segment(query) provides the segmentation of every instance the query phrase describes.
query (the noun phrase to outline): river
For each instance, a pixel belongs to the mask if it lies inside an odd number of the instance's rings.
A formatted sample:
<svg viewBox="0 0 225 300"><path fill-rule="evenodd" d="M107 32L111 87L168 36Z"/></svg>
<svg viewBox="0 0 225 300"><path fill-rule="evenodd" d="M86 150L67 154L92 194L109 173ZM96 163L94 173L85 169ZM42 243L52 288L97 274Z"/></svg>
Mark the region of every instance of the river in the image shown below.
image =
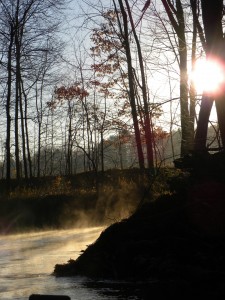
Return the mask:
<svg viewBox="0 0 225 300"><path fill-rule="evenodd" d="M70 258L74 259L79 256L81 250L85 250L86 246L94 242L104 228L95 227L95 228L76 229L53 231L46 231L34 233L21 234L5 236L0 236L0 299L3 300L28 300L31 294L67 295L73 300L107 300L124 299L134 300L139 299L127 283L104 281L93 281L89 279L81 277L73 277L57 278L51 275L56 263L66 263Z"/></svg>

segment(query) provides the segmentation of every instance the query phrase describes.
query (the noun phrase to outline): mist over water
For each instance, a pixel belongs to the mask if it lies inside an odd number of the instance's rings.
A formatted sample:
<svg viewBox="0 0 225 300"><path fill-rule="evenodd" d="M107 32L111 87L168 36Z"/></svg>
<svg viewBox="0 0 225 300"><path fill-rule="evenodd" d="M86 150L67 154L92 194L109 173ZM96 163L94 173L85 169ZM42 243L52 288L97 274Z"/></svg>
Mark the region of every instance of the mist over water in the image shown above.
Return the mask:
<svg viewBox="0 0 225 300"><path fill-rule="evenodd" d="M28 191L23 194L19 192L11 196L10 201L6 198L1 199L0 220L0 234L9 234L47 229L63 229L91 227L110 225L116 221L129 217L135 210L143 197L141 189L132 181L121 180L119 184L111 185L103 185L99 186L98 190L92 188L82 189L75 189L67 194L47 194L41 197L41 194L27 195Z"/></svg>
<svg viewBox="0 0 225 300"><path fill-rule="evenodd" d="M50 231L35 233L17 235L5 236L0 236L0 299L28 299L29 295L33 293L37 293L68 294L68 285L71 279L62 279L51 276L55 263L65 263L69 259L78 257L81 250L86 248L86 245L94 242L101 232L102 228L88 228L84 229L78 229L58 231Z"/></svg>
<svg viewBox="0 0 225 300"><path fill-rule="evenodd" d="M104 281L95 281L80 277L72 278L57 278L51 275L56 264L67 263L69 259L76 259L85 248L94 242L99 236L104 227L129 216L136 208L138 201L136 186L124 180L116 188L110 185L101 186L98 193L85 190L79 191L78 195L48 195L42 199L37 198L33 199L28 198L14 199L10 202L3 203L5 213L1 216L3 220L0 225L0 300L27 300L31 294L66 295L70 296L71 300L78 299L86 300L123 299L137 299L132 293L128 296L130 290L127 284ZM42 231L34 232L39 228L46 228ZM18 233L31 229L30 233ZM65 228L57 231L56 228ZM15 232L19 234L9 234Z"/></svg>
<svg viewBox="0 0 225 300"><path fill-rule="evenodd" d="M128 296L129 286L113 282L101 281L93 281L83 277L73 277L57 278L51 275L54 269L55 264L60 263L66 263L70 258L75 259L80 255L80 251L86 249L87 245L91 244L97 239L104 227L95 227L93 228L84 228L55 231L48 231L33 233L4 236L0 236L0 300L27 300L31 294L40 294L67 295L71 297L71 300L106 300L125 299L134 300L138 298L132 294Z"/></svg>

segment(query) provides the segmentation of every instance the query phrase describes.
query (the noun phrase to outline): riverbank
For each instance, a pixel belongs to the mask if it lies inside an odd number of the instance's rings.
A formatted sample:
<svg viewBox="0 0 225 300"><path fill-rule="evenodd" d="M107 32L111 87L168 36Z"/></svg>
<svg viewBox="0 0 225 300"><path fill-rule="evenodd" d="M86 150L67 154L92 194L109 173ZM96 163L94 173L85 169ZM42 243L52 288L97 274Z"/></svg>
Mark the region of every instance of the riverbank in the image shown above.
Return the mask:
<svg viewBox="0 0 225 300"><path fill-rule="evenodd" d="M154 198L168 188L166 181L174 171L169 169L161 170L161 172L154 181L150 178L147 170L144 174L138 169L128 170L108 170L103 173L88 172L68 177L35 178L20 181L12 180L10 192L3 191L6 185L4 180L0 180L0 234L5 234L54 229L62 229L67 228L108 225L131 215L142 201L149 197L149 192L151 192L150 197Z"/></svg>
<svg viewBox="0 0 225 300"><path fill-rule="evenodd" d="M154 295L163 296L180 296L184 297L197 296L218 297L225 296L225 205L224 197L225 193L225 183L220 181L211 179L192 184L174 194L161 196L156 201L145 204L130 217L107 228L100 236L97 241L86 249L77 260L70 259L67 264L55 265L54 276L73 276L80 275L95 278L108 278L118 280L140 281L145 283L143 287L144 300Z"/></svg>

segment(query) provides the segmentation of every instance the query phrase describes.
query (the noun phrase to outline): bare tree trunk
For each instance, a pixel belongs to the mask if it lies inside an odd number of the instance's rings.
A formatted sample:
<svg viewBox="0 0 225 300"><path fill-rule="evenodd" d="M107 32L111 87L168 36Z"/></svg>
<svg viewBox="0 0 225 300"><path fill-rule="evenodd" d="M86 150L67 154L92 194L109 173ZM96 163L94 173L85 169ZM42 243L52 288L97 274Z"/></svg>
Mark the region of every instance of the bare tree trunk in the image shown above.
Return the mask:
<svg viewBox="0 0 225 300"><path fill-rule="evenodd" d="M180 99L181 121L182 138L181 145L181 156L188 154L191 149L190 142L190 134L191 136L190 129L189 109L188 106L188 85L187 62L187 48L185 34L185 28L183 12L182 6L180 2L181 1L177 1L177 9L179 21L178 35L179 45L180 67Z"/></svg>
<svg viewBox="0 0 225 300"><path fill-rule="evenodd" d="M36 86L35 92L36 92L35 96L36 104L37 120L38 124L38 129L37 146L37 175L38 179L40 177L41 161L41 139L42 121L42 87L41 89L40 102L40 106L39 108L38 101L38 87Z"/></svg>
<svg viewBox="0 0 225 300"><path fill-rule="evenodd" d="M28 161L29 173L29 177L32 178L33 174L32 165L32 161L30 152L29 137L28 125L27 112L27 104L28 106L27 96L25 92L22 77L21 80L21 86L23 94L25 105L25 110L24 123L25 129L26 143L27 155Z"/></svg>
<svg viewBox="0 0 225 300"><path fill-rule="evenodd" d="M82 152L84 153L83 162L84 172L87 171L86 166L87 162L88 164L88 170L90 170L90 167L89 160L87 161L86 157L90 157L92 140L92 135L89 117L89 114L87 104L87 97L85 96L82 100L83 119L82 121L83 123L83 133L84 147L85 151ZM79 69L81 78L81 82L83 90L85 90L84 80L82 66L80 66ZM87 137L87 145L86 147L85 137L86 135ZM86 133L85 130L85 120L86 122ZM87 151L88 155L84 154L86 153L86 149L87 147Z"/></svg>
<svg viewBox="0 0 225 300"><path fill-rule="evenodd" d="M19 101L20 103L19 95L19 91L18 80L16 80L16 85L15 102L15 126L15 151L16 169L16 178L18 179L21 177L20 164L19 145L19 109Z"/></svg>
<svg viewBox="0 0 225 300"><path fill-rule="evenodd" d="M54 112L55 111L51 110L51 141L50 156L50 175L54 174L53 173L54 159Z"/></svg>
<svg viewBox="0 0 225 300"><path fill-rule="evenodd" d="M212 97L208 96L205 94L203 94L202 97L201 104L198 121L195 137L194 147L194 151L198 153L205 152L206 150L206 144L208 128L208 124L211 110L212 109L213 101Z"/></svg>
<svg viewBox="0 0 225 300"><path fill-rule="evenodd" d="M100 153L101 161L101 171L104 172L104 142L103 135L103 131L102 129L100 133L101 137L101 149Z"/></svg>
<svg viewBox="0 0 225 300"><path fill-rule="evenodd" d="M22 147L23 163L24 173L25 179L28 179L27 163L26 152L26 141L24 123L23 103L22 102L22 90L21 83L22 85L21 74L21 66L20 62L21 58L21 49L20 40L23 37L19 36L20 28L18 27L16 31L15 39L16 53L16 88L18 89L17 94L17 100L19 103L20 120L21 130L21 134L22 140L21 138Z"/></svg>
<svg viewBox="0 0 225 300"><path fill-rule="evenodd" d="M19 20L19 0L17 0L15 18L15 36L16 56L16 76L15 97L15 150L16 170L16 177L18 180L21 176L20 163L20 159L19 150L20 152L19 145L19 107L21 99L20 98L21 95L19 91L20 89L20 57L19 36L20 27Z"/></svg>
<svg viewBox="0 0 225 300"><path fill-rule="evenodd" d="M68 133L67 150L66 167L66 173L67 175L71 175L72 173L72 110L71 103L68 103L68 110L69 124Z"/></svg>
<svg viewBox="0 0 225 300"><path fill-rule="evenodd" d="M107 106L106 105L106 98L105 96L104 103L104 114L100 130L101 146L100 154L101 156L101 169L103 173L104 171L104 143L104 135L105 123Z"/></svg>
<svg viewBox="0 0 225 300"><path fill-rule="evenodd" d="M14 35L13 32L13 25L11 25L10 28L10 41L8 49L8 57L7 70L8 74L7 83L7 91L6 110L6 117L7 121L6 128L6 177L8 186L11 178L11 150L10 146L11 132L11 117L10 113L11 103L12 81L12 48Z"/></svg>
<svg viewBox="0 0 225 300"><path fill-rule="evenodd" d="M187 62L187 47L185 35L185 22L183 9L182 5L181 0L176 0L176 9L173 5L171 1L167 0L161 0L164 6L172 26L177 34L179 51L180 65L179 64L180 72L180 100L181 122L181 131L182 135L181 146L181 156L185 156L192 149L191 136L194 134L191 132L190 119L189 105L188 96L188 85ZM173 14L177 17L175 18Z"/></svg>
<svg viewBox="0 0 225 300"><path fill-rule="evenodd" d="M148 165L149 169L154 167L153 154L153 137L151 125L151 121L149 109L148 96L146 83L146 79L142 54L140 43L136 31L132 16L129 3L128 4L128 0L125 0L129 16L133 34L134 36L137 48L139 63L141 74L141 84L142 94L144 106L144 127L145 135L147 150L147 157Z"/></svg>
<svg viewBox="0 0 225 300"><path fill-rule="evenodd" d="M213 98L208 96L204 94L203 93L201 103L196 132L194 139L194 152L205 152L206 150L206 145L208 126L209 118L213 103ZM196 28L200 38L202 46L205 52L207 53L206 41L205 41L203 29L199 21L197 13L197 0L190 0L191 7L193 16L193 40L196 35ZM194 97L193 94L192 87L191 85L190 97L190 101L191 101L190 105L192 105ZM192 65L193 63L193 49L192 47ZM190 115L192 114L192 110L190 106Z"/></svg>
<svg viewBox="0 0 225 300"><path fill-rule="evenodd" d="M22 141L22 145L23 161L24 173L25 179L28 179L27 160L26 155L26 139L25 134L24 117L22 101L21 83L21 80L19 84L19 89L20 109L21 125Z"/></svg>
<svg viewBox="0 0 225 300"><path fill-rule="evenodd" d="M127 14L124 8L122 0L118 0L123 19L123 31L121 27L121 31L124 41L124 46L126 53L128 71L129 91L129 98L130 102L133 121L134 127L136 144L137 148L138 158L140 170L145 168L143 151L142 147L141 138L137 113L135 96L134 83L134 78L132 64L132 60L130 47L129 38Z"/></svg>
<svg viewBox="0 0 225 300"><path fill-rule="evenodd" d="M196 92L195 85L193 81L191 81L189 94L190 96L190 110L189 108L190 114L190 121L189 119L190 125L189 123L190 129L190 145L191 149L189 150L193 150L194 148L194 140L195 122L196 112L195 108L196 104ZM192 52L191 56L192 64L192 71L194 68L194 66L196 62L196 53L197 33L197 25L195 19L196 21L197 9L197 4L196 0L191 0L191 6L193 17L193 27L192 46Z"/></svg>
<svg viewBox="0 0 225 300"><path fill-rule="evenodd" d="M223 0L212 1L208 0L202 0L202 11L203 21L205 33L206 43L207 57L211 56L216 57L223 63L225 62L224 51L224 42L222 25L223 5ZM202 100L201 107L198 124L195 141L195 151L204 151L206 148L206 142L208 123L213 101L213 98L206 95ZM225 147L225 98L224 91L222 91L214 96L216 107L219 127L222 141L223 147Z"/></svg>

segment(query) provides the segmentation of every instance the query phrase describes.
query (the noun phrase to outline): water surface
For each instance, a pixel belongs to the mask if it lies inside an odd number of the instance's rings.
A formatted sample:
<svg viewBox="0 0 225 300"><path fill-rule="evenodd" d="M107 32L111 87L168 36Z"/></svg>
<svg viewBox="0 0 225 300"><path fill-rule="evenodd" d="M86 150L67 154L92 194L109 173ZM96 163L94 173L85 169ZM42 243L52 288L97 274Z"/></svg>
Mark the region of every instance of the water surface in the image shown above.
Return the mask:
<svg viewBox="0 0 225 300"><path fill-rule="evenodd" d="M130 288L129 283L119 283L107 281L93 281L83 277L73 277L57 278L51 275L54 269L55 264L67 262L70 258L76 259L82 250L95 241L103 229L99 227L94 228L78 229L55 231L48 231L18 235L0 236L0 299L3 300L27 300L31 294L38 294L67 295L71 297L71 300L100 300L127 299L131 300L138 299Z"/></svg>

